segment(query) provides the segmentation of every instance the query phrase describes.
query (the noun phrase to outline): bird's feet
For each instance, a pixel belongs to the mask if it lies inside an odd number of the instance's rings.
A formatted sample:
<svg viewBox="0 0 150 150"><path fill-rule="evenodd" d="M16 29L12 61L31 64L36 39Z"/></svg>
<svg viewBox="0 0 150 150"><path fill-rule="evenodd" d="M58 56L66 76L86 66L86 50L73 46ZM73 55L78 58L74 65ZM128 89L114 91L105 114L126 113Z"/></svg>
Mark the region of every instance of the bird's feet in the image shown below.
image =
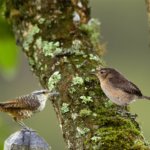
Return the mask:
<svg viewBox="0 0 150 150"><path fill-rule="evenodd" d="M114 108L108 110L120 110L122 112L121 115L122 118L126 118L126 119L130 118L134 118L133 119L139 116L137 114L133 115L129 112L125 111L126 109L126 104L123 108L122 110L121 107L122 106L118 106ZM120 114L120 112L117 111L116 113Z"/></svg>
<svg viewBox="0 0 150 150"><path fill-rule="evenodd" d="M133 115L129 112L125 112L125 113L129 118L133 118L133 119L139 116L137 114Z"/></svg>

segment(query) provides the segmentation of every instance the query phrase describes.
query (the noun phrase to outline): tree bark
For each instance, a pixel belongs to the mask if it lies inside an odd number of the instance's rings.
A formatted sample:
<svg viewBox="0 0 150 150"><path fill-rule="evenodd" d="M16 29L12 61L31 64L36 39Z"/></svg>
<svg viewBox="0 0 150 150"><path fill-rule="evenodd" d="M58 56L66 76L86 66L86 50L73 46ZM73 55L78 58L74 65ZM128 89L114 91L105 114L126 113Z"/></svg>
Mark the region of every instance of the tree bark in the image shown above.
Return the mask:
<svg viewBox="0 0 150 150"><path fill-rule="evenodd" d="M146 145L138 123L132 115L126 114L127 119L125 118L121 118L120 112L110 111L109 109L116 107L111 101L106 98L100 87L99 81L97 77L88 74L88 71L98 70L105 65L102 59L102 55L104 54L104 46L99 45L98 35L99 37L99 21L90 17L90 9L88 5L88 0L32 0L28 1L16 0L11 1L9 0L5 0L5 4L6 8L5 13L6 18L11 18L13 21L13 28L16 38L17 45L20 46L26 55L31 67L31 71L37 76L43 88L60 92L59 96L51 98L53 106L58 118L65 142L66 142L69 149L76 150L103 149L101 150L112 149L148 149L148 146Z"/></svg>

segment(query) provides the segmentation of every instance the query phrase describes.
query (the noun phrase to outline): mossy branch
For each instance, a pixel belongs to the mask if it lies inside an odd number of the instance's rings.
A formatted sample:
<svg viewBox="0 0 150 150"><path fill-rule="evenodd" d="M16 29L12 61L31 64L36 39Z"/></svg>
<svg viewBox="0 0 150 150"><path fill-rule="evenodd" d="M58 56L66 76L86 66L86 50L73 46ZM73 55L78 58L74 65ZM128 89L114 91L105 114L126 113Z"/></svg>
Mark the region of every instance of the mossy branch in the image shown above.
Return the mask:
<svg viewBox="0 0 150 150"><path fill-rule="evenodd" d="M13 0L15 1L5 0L5 4L6 8L5 13L6 18L13 20L13 28L16 38L16 42L22 49L26 55L31 67L31 71L39 78L39 81L44 88L51 90L55 90L60 92L60 96L52 100L53 105L59 121L63 134L64 139L66 142L69 149L77 150L90 149L147 149L142 133L141 133L139 125L131 115L127 115L129 119L122 118L114 111L109 111L109 109L115 107L115 105L109 101L101 90L99 81L96 76L89 75L88 71L98 70L105 65L101 57L105 53L103 46L99 45L99 41L98 39L100 22L96 19L91 19L90 14L90 9L88 6L88 0L82 0L78 1L74 0L29 0Z"/></svg>

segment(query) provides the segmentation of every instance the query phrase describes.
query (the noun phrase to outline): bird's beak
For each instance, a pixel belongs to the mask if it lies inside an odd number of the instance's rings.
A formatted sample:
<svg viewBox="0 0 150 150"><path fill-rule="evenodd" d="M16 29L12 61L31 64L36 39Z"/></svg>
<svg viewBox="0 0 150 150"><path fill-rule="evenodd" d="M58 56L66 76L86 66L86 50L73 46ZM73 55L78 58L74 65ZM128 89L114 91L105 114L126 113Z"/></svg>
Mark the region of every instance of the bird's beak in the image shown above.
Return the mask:
<svg viewBox="0 0 150 150"><path fill-rule="evenodd" d="M58 92L49 92L50 95L60 94Z"/></svg>
<svg viewBox="0 0 150 150"><path fill-rule="evenodd" d="M97 74L99 72L97 71L93 72L87 72L90 74Z"/></svg>

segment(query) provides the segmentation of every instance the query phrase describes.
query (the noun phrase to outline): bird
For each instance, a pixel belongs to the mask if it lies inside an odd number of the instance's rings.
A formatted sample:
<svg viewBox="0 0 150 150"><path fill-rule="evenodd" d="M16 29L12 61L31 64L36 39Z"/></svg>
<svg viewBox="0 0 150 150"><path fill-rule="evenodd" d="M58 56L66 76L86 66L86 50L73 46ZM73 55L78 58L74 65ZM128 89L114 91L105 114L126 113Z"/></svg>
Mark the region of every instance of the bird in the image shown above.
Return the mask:
<svg viewBox="0 0 150 150"><path fill-rule="evenodd" d="M48 90L41 90L39 91L35 91L28 95L23 96L15 98L16 99L9 100L5 102L0 102L0 111L4 112L12 116L14 121L19 123L23 128L28 129L30 129L21 121L23 120L31 117L37 113L43 110L45 106L46 102L50 95L58 94L60 93L55 92L51 92Z"/></svg>
<svg viewBox="0 0 150 150"><path fill-rule="evenodd" d="M150 97L146 96L144 96L139 88L133 83L127 79L119 72L116 69L107 67L105 68L100 69L102 70L98 70L94 72L89 72L90 74L94 74L99 78L100 82L100 84L101 88L107 97L114 103L118 105L117 107L112 110L122 109L121 108L121 106L124 106L122 110L122 112L121 116L123 116L125 112L125 110L128 104L136 100L137 99L146 99L150 100Z"/></svg>

